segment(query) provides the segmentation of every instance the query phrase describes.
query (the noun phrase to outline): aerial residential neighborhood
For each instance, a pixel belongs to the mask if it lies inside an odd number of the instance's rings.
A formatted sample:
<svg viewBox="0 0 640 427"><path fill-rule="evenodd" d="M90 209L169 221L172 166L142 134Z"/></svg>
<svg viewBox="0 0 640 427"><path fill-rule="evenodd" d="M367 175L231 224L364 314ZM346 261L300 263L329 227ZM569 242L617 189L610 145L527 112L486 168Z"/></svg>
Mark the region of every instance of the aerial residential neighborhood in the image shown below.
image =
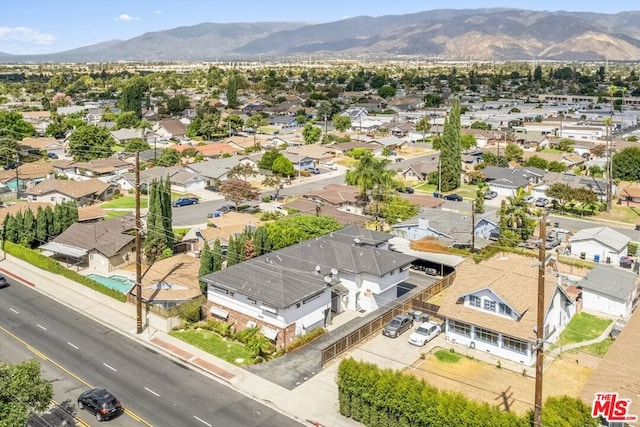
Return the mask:
<svg viewBox="0 0 640 427"><path fill-rule="evenodd" d="M0 414L7 414L8 425L91 425L103 421L121 425L310 425L314 426L443 425L576 426L635 425L640 409L640 376L634 365L638 357L640 257L640 86L636 61L584 59L577 50L562 60L532 61L510 60L445 60L386 54L374 60L330 54L335 38L315 60L231 57L226 61L129 60L122 45L123 60L51 61L0 54L0 211L2 251L0 262L0 365L2 390L38 390L37 397L17 392L0 400ZM273 55L281 48L273 33L300 34L296 23L265 23ZM624 413L606 409L611 398L624 403ZM234 47L236 55L248 55L248 45ZM363 49L354 31L353 52Z"/></svg>

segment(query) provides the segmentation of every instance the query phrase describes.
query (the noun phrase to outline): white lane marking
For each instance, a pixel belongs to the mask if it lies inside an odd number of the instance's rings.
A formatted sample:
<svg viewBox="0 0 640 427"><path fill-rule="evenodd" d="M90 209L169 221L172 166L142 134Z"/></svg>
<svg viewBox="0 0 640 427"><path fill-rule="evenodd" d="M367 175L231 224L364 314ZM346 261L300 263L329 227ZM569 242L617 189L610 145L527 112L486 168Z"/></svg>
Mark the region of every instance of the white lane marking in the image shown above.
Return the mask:
<svg viewBox="0 0 640 427"><path fill-rule="evenodd" d="M208 427L212 427L212 425L206 422L200 418L194 415L193 416L194 418L204 424L208 426Z"/></svg>
<svg viewBox="0 0 640 427"><path fill-rule="evenodd" d="M104 366L110 369L115 372L117 372L117 369L116 369L105 363L103 363Z"/></svg>
<svg viewBox="0 0 640 427"><path fill-rule="evenodd" d="M13 313L18 314L20 313L16 310L12 308L10 308L10 311L15 312Z"/></svg>
<svg viewBox="0 0 640 427"><path fill-rule="evenodd" d="M67 344L71 346L77 350L78 348L79 350L79 347L75 345L70 342L67 342Z"/></svg>
<svg viewBox="0 0 640 427"><path fill-rule="evenodd" d="M145 391L146 390L151 393L158 397L161 396L158 393L152 390L147 387L145 387Z"/></svg>
<svg viewBox="0 0 640 427"><path fill-rule="evenodd" d="M43 330L47 331L46 330L48 329L43 326L39 324L36 325Z"/></svg>

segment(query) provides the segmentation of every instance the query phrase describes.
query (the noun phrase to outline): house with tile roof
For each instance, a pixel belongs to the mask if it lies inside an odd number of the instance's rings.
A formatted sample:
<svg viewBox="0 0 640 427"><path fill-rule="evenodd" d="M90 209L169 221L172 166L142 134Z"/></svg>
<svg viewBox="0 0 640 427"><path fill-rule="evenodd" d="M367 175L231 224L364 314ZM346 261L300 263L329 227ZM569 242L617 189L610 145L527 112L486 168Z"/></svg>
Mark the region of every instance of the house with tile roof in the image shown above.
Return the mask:
<svg viewBox="0 0 640 427"><path fill-rule="evenodd" d="M140 171L140 181L142 189L148 188L154 180L164 180L168 175L171 185L171 190L180 193L188 193L192 191L202 189L207 185L206 180L198 174L181 166L173 166L171 167L154 167ZM127 173L120 176L114 181L122 190L127 191L134 189L136 180L135 173Z"/></svg>
<svg viewBox="0 0 640 427"><path fill-rule="evenodd" d="M627 206L636 206L640 205L640 187L634 186L629 186L620 190L618 194L620 198L622 204L624 204Z"/></svg>
<svg viewBox="0 0 640 427"><path fill-rule="evenodd" d="M582 309L609 317L620 317L626 319L630 317L638 302L638 289L640 281L638 274L630 271L615 267L611 265L599 264L586 275L578 284L579 287L582 291Z"/></svg>
<svg viewBox="0 0 640 427"><path fill-rule="evenodd" d="M40 182L46 179L52 178L54 173L54 169L51 163L41 161L33 162L21 164L18 168L11 170L4 170L0 171L0 183L2 184L12 191L15 191L17 187L24 189L32 188Z"/></svg>
<svg viewBox="0 0 640 427"><path fill-rule="evenodd" d="M79 206L83 206L91 204L98 201L105 201L111 199L115 193L116 187L114 184L104 182L96 178L92 178L82 182L71 180L47 179L39 183L32 188L25 191L30 201L34 202L39 201L47 202L56 204L71 201L75 202Z"/></svg>
<svg viewBox="0 0 640 427"><path fill-rule="evenodd" d="M322 327L331 320L332 313L337 314L345 310L370 312L384 305L391 304L397 297L397 286L409 276L409 266L416 258L384 249L390 235L352 227L348 227L318 238L311 239L252 259L200 278L208 284L208 305L210 315L234 323L237 329L259 325L265 335L277 343L280 349L297 337L317 327Z"/></svg>
<svg viewBox="0 0 640 427"><path fill-rule="evenodd" d="M457 267L455 280L447 290L438 313L445 318L444 330L447 340L531 367L535 362L538 286L538 269L533 258L515 254L504 253L478 264L470 258ZM565 291L566 286L564 266L558 265L559 271L557 276L551 273L545 275L544 288L544 308L545 312L544 337L545 346L554 343L576 312L575 302Z"/></svg>
<svg viewBox="0 0 640 427"><path fill-rule="evenodd" d="M571 237L570 242L570 251L572 256L583 258L600 262L612 263L618 265L622 256L626 256L628 252L628 245L631 239L625 235L609 227L595 227L580 230Z"/></svg>
<svg viewBox="0 0 640 427"><path fill-rule="evenodd" d="M64 143L61 141L53 137L46 137L36 138L28 137L30 138L25 138L18 143L18 148L21 150L25 150L31 152L40 153L44 152L48 155L50 155L54 158L63 158L65 154Z"/></svg>
<svg viewBox="0 0 640 427"><path fill-rule="evenodd" d="M52 163L54 170L57 175L64 175L73 180L82 181L94 178L98 178L105 181L108 181L133 169L132 165L124 160L113 157L109 158L99 158L84 162L78 162L71 160L57 160Z"/></svg>
<svg viewBox="0 0 640 427"><path fill-rule="evenodd" d="M64 261L80 268L86 268L100 274L108 274L113 271L135 262L135 233L130 233L135 227L135 221L132 215L88 223L74 223L66 230L49 242L41 246L40 249L49 253L53 257Z"/></svg>
<svg viewBox="0 0 640 427"><path fill-rule="evenodd" d="M570 173L554 172L547 172L539 184L532 187L532 195L535 197L546 197L546 190L552 185L558 183L567 185L574 189L587 189L595 193L599 201L606 202L607 187L608 183L606 179L589 176L578 175ZM618 191L616 183L612 183L612 194L616 195Z"/></svg>
<svg viewBox="0 0 640 427"><path fill-rule="evenodd" d="M300 195L305 199L321 205L330 205L341 211L358 215L364 215L363 207L359 197L360 191L358 187L354 185L330 184L319 190L313 190Z"/></svg>
<svg viewBox="0 0 640 427"><path fill-rule="evenodd" d="M176 118L164 118L153 125L152 130L160 136L160 137L168 139L178 139L183 138L186 134L186 126L183 122Z"/></svg>

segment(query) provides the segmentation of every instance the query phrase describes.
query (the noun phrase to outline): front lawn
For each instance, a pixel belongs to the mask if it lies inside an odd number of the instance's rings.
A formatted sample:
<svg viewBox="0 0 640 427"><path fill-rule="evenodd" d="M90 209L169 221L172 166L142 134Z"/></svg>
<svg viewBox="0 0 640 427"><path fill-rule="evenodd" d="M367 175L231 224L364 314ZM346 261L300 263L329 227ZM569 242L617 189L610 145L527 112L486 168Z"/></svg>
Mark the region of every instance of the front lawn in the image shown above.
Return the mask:
<svg viewBox="0 0 640 427"><path fill-rule="evenodd" d="M99 206L104 209L135 209L135 196L123 196L103 203ZM148 208L148 200L146 196L141 196L140 201L141 208Z"/></svg>
<svg viewBox="0 0 640 427"><path fill-rule="evenodd" d="M595 338L601 335L607 327L611 324L612 320L599 317L583 312L572 318L566 328L562 333L556 345L565 345L590 340Z"/></svg>
<svg viewBox="0 0 640 427"><path fill-rule="evenodd" d="M193 330L179 330L170 332L170 335L182 340L226 361L235 365L242 365L251 364L253 359L253 354L242 345L232 341L226 340L216 333L208 330Z"/></svg>

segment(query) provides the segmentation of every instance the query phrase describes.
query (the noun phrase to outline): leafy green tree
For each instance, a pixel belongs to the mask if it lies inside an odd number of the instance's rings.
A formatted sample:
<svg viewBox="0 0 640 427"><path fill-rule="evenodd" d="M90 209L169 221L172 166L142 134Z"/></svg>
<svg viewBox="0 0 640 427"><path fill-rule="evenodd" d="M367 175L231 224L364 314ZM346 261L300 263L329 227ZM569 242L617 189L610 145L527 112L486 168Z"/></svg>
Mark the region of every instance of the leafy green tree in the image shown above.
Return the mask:
<svg viewBox="0 0 640 427"><path fill-rule="evenodd" d="M170 212L166 217L167 193L170 198L170 191L165 190L165 182L161 179L157 180L153 179L149 189L149 208L147 216L147 228L144 243L143 251L146 258L152 263L156 260L162 258L167 250L170 254L173 250L173 233L172 229L168 233L167 228L171 222L171 216Z"/></svg>
<svg viewBox="0 0 640 427"><path fill-rule="evenodd" d="M640 181L640 147L631 146L633 147L626 147L612 155L612 170L613 178L616 179L630 181Z"/></svg>
<svg viewBox="0 0 640 427"><path fill-rule="evenodd" d="M498 156L490 152L483 152L482 157L483 162L482 162L485 166L489 166L508 167L508 163L507 159L503 156Z"/></svg>
<svg viewBox="0 0 640 427"><path fill-rule="evenodd" d="M14 111L0 110L0 137L12 138L17 140L21 140L26 137L34 136L36 133L34 126L30 123L25 121L20 113Z"/></svg>
<svg viewBox="0 0 640 427"><path fill-rule="evenodd" d="M535 167L543 170L547 170L549 166L548 161L539 157L534 155L526 160L523 165L529 167Z"/></svg>
<svg viewBox="0 0 640 427"><path fill-rule="evenodd" d="M205 240L203 248L200 253L200 263L198 275L200 277L204 276L215 271L213 268L213 253L209 245ZM201 280L199 281L200 287L202 294L206 294L207 290L207 283Z"/></svg>
<svg viewBox="0 0 640 427"><path fill-rule="evenodd" d="M267 253L271 252L272 246L268 233L264 227L259 227L255 230L253 238L256 253L258 256Z"/></svg>
<svg viewBox="0 0 640 427"><path fill-rule="evenodd" d="M352 123L350 117L341 115L335 115L332 120L333 127L337 130L343 132L347 130L351 127Z"/></svg>
<svg viewBox="0 0 640 427"><path fill-rule="evenodd" d="M173 231L172 208L171 183L169 175L167 175L163 184L160 180L161 186L159 190L160 204L162 215L162 225L164 230L165 240L165 245L172 253L175 241L175 235Z"/></svg>
<svg viewBox="0 0 640 427"><path fill-rule="evenodd" d="M141 139L142 138L135 138L128 141L124 148L126 153L133 153L148 150L149 148L149 144Z"/></svg>
<svg viewBox="0 0 640 427"><path fill-rule="evenodd" d="M240 163L230 169L227 173L227 178L236 178L241 179L245 181L249 179L248 178L257 176L258 172L252 165L244 163Z"/></svg>
<svg viewBox="0 0 640 427"><path fill-rule="evenodd" d="M476 121L472 123L470 127L473 129L490 130L491 130L492 125L482 121Z"/></svg>
<svg viewBox="0 0 640 427"><path fill-rule="evenodd" d="M178 150L171 148L163 150L157 162L159 166L173 166L181 162L181 155Z"/></svg>
<svg viewBox="0 0 640 427"><path fill-rule="evenodd" d="M508 143L504 151L504 156L507 160L508 161L513 161L520 162L524 153L524 150L515 144L511 143Z"/></svg>
<svg viewBox="0 0 640 427"><path fill-rule="evenodd" d="M245 345L245 348L251 352L254 358L254 362L261 362L267 359L275 352L276 348L274 343L266 337L263 333L260 332L253 335L248 341Z"/></svg>
<svg viewBox="0 0 640 427"><path fill-rule="evenodd" d="M426 94L424 98L425 106L425 108L430 108L439 107L444 101L444 100L441 96L433 94Z"/></svg>
<svg viewBox="0 0 640 427"><path fill-rule="evenodd" d="M475 137L471 134L465 134L461 135L460 140L461 147L463 151L467 151L477 146L477 141Z"/></svg>
<svg viewBox="0 0 640 427"><path fill-rule="evenodd" d="M45 131L45 135L50 136L57 138L63 138L66 132L69 130L69 126L65 122L62 117L56 113L52 113L50 122Z"/></svg>
<svg viewBox="0 0 640 427"><path fill-rule="evenodd" d="M258 199L259 195L258 191L254 188L252 186L249 182L238 179L226 179L221 185L218 192L223 195L225 199L231 201L237 207L244 202Z"/></svg>
<svg viewBox="0 0 640 427"><path fill-rule="evenodd" d="M445 121L442 140L442 146L440 150L440 162L441 190L447 192L458 188L460 185L462 165L462 153L459 129L460 123L460 108L459 101L455 100L451 109L450 115Z"/></svg>
<svg viewBox="0 0 640 427"><path fill-rule="evenodd" d="M317 143L320 139L322 134L322 130L317 126L312 123L307 123L303 129L302 134L305 144L313 144Z"/></svg>
<svg viewBox="0 0 640 427"><path fill-rule="evenodd" d="M140 117L135 112L131 111L126 111L117 115L115 123L117 129L130 128L138 128L141 122Z"/></svg>
<svg viewBox="0 0 640 427"><path fill-rule="evenodd" d="M26 247L31 248L35 242L36 222L34 215L31 209L25 209L23 216L23 221L22 226L20 231L19 242L22 245Z"/></svg>
<svg viewBox="0 0 640 427"><path fill-rule="evenodd" d="M120 96L117 101L117 104L123 112L134 112L139 117L141 117L142 111L142 105L145 98L145 93L150 89L147 81L144 77L137 76L125 82L122 88Z"/></svg>
<svg viewBox="0 0 640 427"><path fill-rule="evenodd" d="M393 224L414 217L419 212L419 206L414 204L407 200L397 196L393 196L386 200L383 206L382 214L388 224Z"/></svg>
<svg viewBox="0 0 640 427"><path fill-rule="evenodd" d="M176 116L180 114L185 110L190 108L190 100L186 95L182 94L177 95L172 97L167 100L167 112L169 115Z"/></svg>
<svg viewBox="0 0 640 427"><path fill-rule="evenodd" d="M47 217L44 207L43 209L40 205L37 210L36 219L35 239L37 245L41 245L45 243L49 240L48 231Z"/></svg>
<svg viewBox="0 0 640 427"><path fill-rule="evenodd" d="M250 116L245 123L245 127L250 128L257 132L258 129L262 127L267 126L268 123L266 119L262 114L258 113L257 113Z"/></svg>
<svg viewBox="0 0 640 427"><path fill-rule="evenodd" d="M26 426L31 412L44 412L48 408L53 397L53 388L51 382L46 380L42 376L40 363L35 358L20 363L12 364L0 362L0 427Z"/></svg>
<svg viewBox="0 0 640 427"><path fill-rule="evenodd" d="M378 95L384 99L387 99L392 97L396 95L396 89L392 86L388 85L384 85L380 87L379 87L377 91Z"/></svg>
<svg viewBox="0 0 640 427"><path fill-rule="evenodd" d="M92 126L87 126L76 129L69 138L69 151L75 161L80 162L87 161L99 158L107 158L113 154L113 148L115 141L107 128Z"/></svg>
<svg viewBox="0 0 640 427"><path fill-rule="evenodd" d="M566 170L566 165L563 163L556 161L551 161L549 164L548 170L551 172L565 172Z"/></svg>
<svg viewBox="0 0 640 427"><path fill-rule="evenodd" d="M237 95L238 90L242 84L242 77L237 71L233 70L229 75L227 79L226 93L227 101L227 106L230 108L236 108L239 104L238 100Z"/></svg>
<svg viewBox="0 0 640 427"><path fill-rule="evenodd" d="M565 396L552 396L546 399L542 408L542 412L541 421L543 426L570 427L597 427L601 425L598 419L591 416L591 408L580 399L564 395Z"/></svg>
<svg viewBox="0 0 640 427"><path fill-rule="evenodd" d="M295 215L282 218L277 221L264 225L272 245L272 249L275 250L309 239L322 236L331 232L339 230L342 226L334 219L326 216L304 215Z"/></svg>
<svg viewBox="0 0 640 427"><path fill-rule="evenodd" d="M556 149L557 149L564 152L573 152L573 143L575 142L569 139L562 139L556 143Z"/></svg>
<svg viewBox="0 0 640 427"><path fill-rule="evenodd" d="M485 196L487 191L487 187L484 183L480 183L476 192L476 194L474 206L475 213L484 213L485 209Z"/></svg>
<svg viewBox="0 0 640 427"><path fill-rule="evenodd" d="M381 189L386 186L390 186L393 182L394 172L386 168L390 161L376 158L369 152L365 152L368 153L359 158L351 169L348 170L345 176L345 182L349 185L357 185L359 188L361 202L366 203L369 199L369 192L377 189Z"/></svg>
<svg viewBox="0 0 640 427"><path fill-rule="evenodd" d="M258 163L258 167L261 169L272 170L275 160L284 156L280 151L273 149L266 151L263 155Z"/></svg>
<svg viewBox="0 0 640 427"><path fill-rule="evenodd" d="M415 127L416 131L420 132L422 135L422 142L425 142L426 138L426 134L430 131L431 127L430 118L428 115L424 115L416 124Z"/></svg>
<svg viewBox="0 0 640 427"><path fill-rule="evenodd" d="M273 163L271 170L276 174L281 176L290 177L294 175L295 169L293 163L287 158L282 155L276 159Z"/></svg>
<svg viewBox="0 0 640 427"><path fill-rule="evenodd" d="M565 204L574 198L574 189L567 184L559 183L555 183L550 185L546 192L547 196L557 200L560 207L563 211Z"/></svg>

